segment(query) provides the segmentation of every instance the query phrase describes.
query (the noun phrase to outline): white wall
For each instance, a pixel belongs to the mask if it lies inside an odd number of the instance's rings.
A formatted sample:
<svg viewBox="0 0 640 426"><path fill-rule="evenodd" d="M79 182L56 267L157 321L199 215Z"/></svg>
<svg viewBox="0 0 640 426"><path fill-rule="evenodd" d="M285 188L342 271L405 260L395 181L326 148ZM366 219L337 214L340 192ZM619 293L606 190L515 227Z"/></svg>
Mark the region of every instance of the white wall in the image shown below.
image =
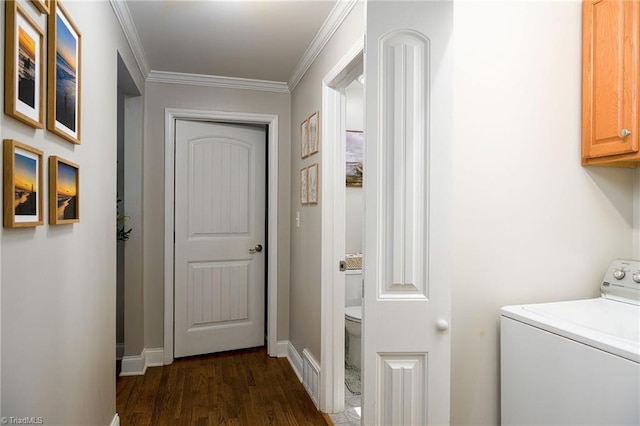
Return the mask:
<svg viewBox="0 0 640 426"><path fill-rule="evenodd" d="M0 117L3 138L13 138L43 150L45 162L52 155L59 155L80 165L81 174L80 222L72 225L48 226L45 208L45 225L26 229L1 229L2 328L1 334L2 350L2 416L42 416L46 424L71 425L109 425L115 414L115 354L116 236L115 232L116 180L116 139L117 53L118 49L130 70L137 73L135 63L111 6L107 1L86 2L66 1L64 5L82 33L82 145L75 146L45 130L35 130L7 116ZM29 2L23 5L44 29L44 19ZM140 88L143 81L138 73L134 76ZM48 183L45 164L45 190ZM4 6L0 22L4 25ZM45 206L49 197L45 194Z"/></svg>
<svg viewBox="0 0 640 426"><path fill-rule="evenodd" d="M452 366L451 425L499 425L499 310L502 305L597 297L599 281L611 258L632 256L633 171L609 168L587 168L580 166L581 68L581 2L483 1L454 3L454 47L455 55L453 271Z"/></svg>
<svg viewBox="0 0 640 426"><path fill-rule="evenodd" d="M633 211L633 222L634 226L633 239L633 246L632 255L633 259L640 259L640 169L636 169L635 173L634 182Z"/></svg>
<svg viewBox="0 0 640 426"><path fill-rule="evenodd" d="M202 110L273 114L279 117L279 165L278 169L279 185L278 218L278 340L286 340L288 336L289 261L290 161L290 94L279 93L151 82L147 82L145 94L145 118L146 124L144 148L144 234L143 238L144 266L144 304L145 348L163 348L164 332L164 238L164 108L178 108Z"/></svg>

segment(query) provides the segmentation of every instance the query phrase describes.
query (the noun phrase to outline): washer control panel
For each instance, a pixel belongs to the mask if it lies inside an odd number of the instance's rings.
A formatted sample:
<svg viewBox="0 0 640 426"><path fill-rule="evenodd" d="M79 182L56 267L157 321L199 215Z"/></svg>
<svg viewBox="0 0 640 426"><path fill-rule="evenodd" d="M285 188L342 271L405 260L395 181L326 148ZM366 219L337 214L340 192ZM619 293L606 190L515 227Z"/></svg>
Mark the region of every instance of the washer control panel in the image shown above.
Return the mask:
<svg viewBox="0 0 640 426"><path fill-rule="evenodd" d="M640 261L623 259L617 259L612 261L601 283L601 292L603 297L625 301L633 303L640 303Z"/></svg>

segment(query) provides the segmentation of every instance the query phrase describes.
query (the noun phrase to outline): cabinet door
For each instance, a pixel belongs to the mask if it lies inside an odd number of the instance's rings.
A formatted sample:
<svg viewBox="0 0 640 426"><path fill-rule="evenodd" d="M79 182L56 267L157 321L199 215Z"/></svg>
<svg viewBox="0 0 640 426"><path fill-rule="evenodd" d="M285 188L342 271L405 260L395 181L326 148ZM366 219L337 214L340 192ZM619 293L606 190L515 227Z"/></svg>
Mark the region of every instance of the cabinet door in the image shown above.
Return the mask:
<svg viewBox="0 0 640 426"><path fill-rule="evenodd" d="M582 131L583 159L638 152L638 90L639 32L638 21L640 2L636 1L602 0L584 0L583 5L583 127Z"/></svg>

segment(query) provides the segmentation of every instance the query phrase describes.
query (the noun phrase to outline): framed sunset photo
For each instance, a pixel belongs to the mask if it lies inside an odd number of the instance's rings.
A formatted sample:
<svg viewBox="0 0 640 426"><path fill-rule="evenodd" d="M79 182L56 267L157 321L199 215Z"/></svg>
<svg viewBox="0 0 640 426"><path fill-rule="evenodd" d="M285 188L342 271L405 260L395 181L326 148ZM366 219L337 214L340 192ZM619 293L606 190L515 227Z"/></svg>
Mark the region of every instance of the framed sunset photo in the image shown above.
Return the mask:
<svg viewBox="0 0 640 426"><path fill-rule="evenodd" d="M8 228L31 227L43 224L43 200L42 187L43 183L42 168L43 153L39 150L11 139L4 139L3 161L4 219L4 226Z"/></svg>
<svg viewBox="0 0 640 426"><path fill-rule="evenodd" d="M73 223L79 222L79 166L69 161L63 159L57 156L51 156L49 159L49 223L53 225Z"/></svg>
<svg viewBox="0 0 640 426"><path fill-rule="evenodd" d="M44 33L35 22L22 8L16 1L6 1L5 6L6 19L5 36L5 113L34 128L44 128Z"/></svg>
<svg viewBox="0 0 640 426"><path fill-rule="evenodd" d="M74 144L80 144L81 80L81 35L75 24L62 5L58 0L51 0L48 24L48 95L47 129Z"/></svg>

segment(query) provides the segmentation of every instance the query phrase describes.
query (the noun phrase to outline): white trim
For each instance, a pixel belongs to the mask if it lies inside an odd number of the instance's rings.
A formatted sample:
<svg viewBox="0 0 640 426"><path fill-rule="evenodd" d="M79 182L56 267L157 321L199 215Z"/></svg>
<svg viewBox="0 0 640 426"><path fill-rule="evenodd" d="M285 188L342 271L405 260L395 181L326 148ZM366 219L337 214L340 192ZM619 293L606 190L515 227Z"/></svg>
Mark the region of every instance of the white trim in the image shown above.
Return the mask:
<svg viewBox="0 0 640 426"><path fill-rule="evenodd" d="M327 140L332 140L337 143L323 145L322 154L323 172L321 176L322 198L321 227L323 231L321 237L321 343L320 386L319 390L320 408L323 412L340 412L344 410L344 343L345 335L344 316L345 296L344 292L345 274L338 269L338 262L344 259L346 242L344 233L345 227L346 191L343 178L339 178L339 174L344 170L345 155L346 107L343 89L362 72L363 60L364 38L361 38L343 57L323 79L322 96L322 133Z"/></svg>
<svg viewBox="0 0 640 426"><path fill-rule="evenodd" d="M148 76L150 69L145 51L142 44L128 7L126 1L122 0L110 0L111 5L122 28L125 36L135 58L137 64L144 78Z"/></svg>
<svg viewBox="0 0 640 426"><path fill-rule="evenodd" d="M124 343L117 343L116 346L116 360L122 360L122 359L124 355Z"/></svg>
<svg viewBox="0 0 640 426"><path fill-rule="evenodd" d="M180 84L201 86L240 89L262 91L281 93L290 93L287 84L283 82L259 80L252 79L217 76L171 72L151 70L147 79L148 82L152 82L170 84Z"/></svg>
<svg viewBox="0 0 640 426"><path fill-rule="evenodd" d="M278 341L277 344L276 357L281 358L287 357L288 353L288 349L290 342L288 341Z"/></svg>
<svg viewBox="0 0 640 426"><path fill-rule="evenodd" d="M266 114L165 108L165 171L164 192L165 198L164 215L165 219L164 232L164 348L163 358L165 365L173 363L174 355L174 332L173 328L174 310L174 247L173 243L174 219L174 148L175 120L184 119L207 121L220 121L240 123L268 124L268 192L267 209L269 218L268 222L267 261L268 274L267 281L267 329L268 333L267 346L267 353L274 358L277 354L277 299L278 211L278 115Z"/></svg>
<svg viewBox="0 0 640 426"><path fill-rule="evenodd" d="M164 358L164 348L153 348L151 349L143 349L139 356L124 356L122 359L121 371L120 376L144 375L146 371L147 367L162 366Z"/></svg>
<svg viewBox="0 0 640 426"><path fill-rule="evenodd" d="M115 413L115 414L110 424L110 426L120 426L120 421L118 413Z"/></svg>
<svg viewBox="0 0 640 426"><path fill-rule="evenodd" d="M302 372L303 370L303 363L302 358L293 345L289 340L287 350L287 358L299 380L301 383L303 380Z"/></svg>
<svg viewBox="0 0 640 426"><path fill-rule="evenodd" d="M356 0L338 0L329 15L301 58L289 78L288 83L289 90L292 92L308 70L322 50L349 14L358 1Z"/></svg>

